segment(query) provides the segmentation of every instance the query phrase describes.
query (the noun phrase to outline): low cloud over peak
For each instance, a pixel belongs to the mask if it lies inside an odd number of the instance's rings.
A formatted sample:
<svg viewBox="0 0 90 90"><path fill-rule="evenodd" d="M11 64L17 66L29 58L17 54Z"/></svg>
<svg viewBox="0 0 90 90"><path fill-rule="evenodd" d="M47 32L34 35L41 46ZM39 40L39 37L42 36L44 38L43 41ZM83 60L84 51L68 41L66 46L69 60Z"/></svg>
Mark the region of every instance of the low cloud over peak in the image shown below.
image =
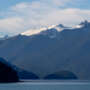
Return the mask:
<svg viewBox="0 0 90 90"><path fill-rule="evenodd" d="M71 1L73 0L37 0L35 1L29 2L25 2L17 3L16 5L12 6L5 12L3 10L3 18L0 19L0 30L2 30L4 32L11 32L15 34L17 34L25 31L29 29L35 28L39 28L43 26L46 27L44 26L49 26L54 24L58 24L60 23L71 26L77 24L81 21L85 20L85 19L89 20L90 16L90 11L89 9L85 9L74 7L70 7L68 6L69 4L72 5L77 2L77 0L73 2Z"/></svg>

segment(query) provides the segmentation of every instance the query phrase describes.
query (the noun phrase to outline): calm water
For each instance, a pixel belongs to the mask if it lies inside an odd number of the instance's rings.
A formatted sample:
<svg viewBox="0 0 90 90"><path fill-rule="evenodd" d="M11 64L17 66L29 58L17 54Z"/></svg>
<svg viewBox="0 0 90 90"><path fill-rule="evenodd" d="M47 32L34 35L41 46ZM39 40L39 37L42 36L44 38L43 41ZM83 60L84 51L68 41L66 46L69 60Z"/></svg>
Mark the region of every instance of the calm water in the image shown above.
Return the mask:
<svg viewBox="0 0 90 90"><path fill-rule="evenodd" d="M90 82L22 82L24 83L19 83L5 84L0 84L0 90L90 90Z"/></svg>

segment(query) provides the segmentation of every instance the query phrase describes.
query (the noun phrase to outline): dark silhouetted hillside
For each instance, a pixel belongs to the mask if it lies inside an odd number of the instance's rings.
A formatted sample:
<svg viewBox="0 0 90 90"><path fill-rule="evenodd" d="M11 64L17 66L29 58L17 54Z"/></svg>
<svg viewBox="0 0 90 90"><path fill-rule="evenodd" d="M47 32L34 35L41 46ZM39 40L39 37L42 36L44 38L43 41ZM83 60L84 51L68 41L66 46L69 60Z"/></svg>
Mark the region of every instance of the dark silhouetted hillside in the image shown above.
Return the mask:
<svg viewBox="0 0 90 90"><path fill-rule="evenodd" d="M77 80L78 78L75 74L69 71L59 71L61 72L57 72L52 74L47 75L44 79L53 80L53 79L58 80Z"/></svg>
<svg viewBox="0 0 90 90"><path fill-rule="evenodd" d="M0 58L0 83L5 83L14 82L18 82L19 80L17 73L13 68L9 66L7 62L2 58Z"/></svg>

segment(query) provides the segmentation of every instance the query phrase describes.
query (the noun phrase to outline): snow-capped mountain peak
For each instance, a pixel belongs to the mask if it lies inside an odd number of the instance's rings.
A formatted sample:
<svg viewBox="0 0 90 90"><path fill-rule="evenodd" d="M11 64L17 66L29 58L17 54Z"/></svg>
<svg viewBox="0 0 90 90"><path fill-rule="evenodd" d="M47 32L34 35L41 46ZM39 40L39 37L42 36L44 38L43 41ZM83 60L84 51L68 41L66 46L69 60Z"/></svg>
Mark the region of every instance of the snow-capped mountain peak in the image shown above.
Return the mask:
<svg viewBox="0 0 90 90"><path fill-rule="evenodd" d="M83 21L85 22L82 22L78 25L71 27L65 27L65 26L61 24L55 25L51 25L51 26L38 29L34 29L28 30L25 32L21 33L21 35L29 36L39 34L47 35L49 33L50 34L51 33L55 34L54 33L56 34L56 32L60 32L66 29L70 30L82 28L88 26L89 21L88 23L88 21ZM55 36L55 35L54 34L54 36Z"/></svg>
<svg viewBox="0 0 90 90"><path fill-rule="evenodd" d="M57 26L58 25L52 27L48 29L48 28L41 29L34 33L35 34L39 33L39 34L32 37L33 38L28 37L24 37L23 35L20 36L20 35L13 37L10 38L1 42L0 49L0 56L6 58L13 63L19 67L24 69L30 72L34 72L36 74L40 77L44 77L44 76L54 72L64 70L66 69L73 72L77 75L80 80L90 80L90 23L82 23L81 25L80 23L78 27L77 25L73 28L72 26L70 29L66 27L66 28L61 25ZM29 31L26 33L27 32L23 33L25 35L31 35L33 34ZM61 30L62 28L63 30L64 31L60 32L55 28L57 27ZM81 26L85 25L84 26L84 27ZM78 28L78 29L76 28L77 26Z"/></svg>
<svg viewBox="0 0 90 90"><path fill-rule="evenodd" d="M8 38L9 38L8 34L1 32L0 33L0 40L4 40Z"/></svg>
<svg viewBox="0 0 90 90"><path fill-rule="evenodd" d="M72 28L81 28L85 26L83 25L76 25L76 26Z"/></svg>
<svg viewBox="0 0 90 90"><path fill-rule="evenodd" d="M70 27L65 27L64 25L60 24L56 26L55 29L59 32L63 31L64 29L68 29Z"/></svg>
<svg viewBox="0 0 90 90"><path fill-rule="evenodd" d="M51 29L56 27L56 25L52 25L47 28L47 29Z"/></svg>
<svg viewBox="0 0 90 90"><path fill-rule="evenodd" d="M84 21L77 25L71 28L74 29L76 29L79 28L77 29L87 27L90 23L90 22L89 22L85 20L86 21Z"/></svg>
<svg viewBox="0 0 90 90"><path fill-rule="evenodd" d="M21 33L21 35L29 36L39 34L43 32L43 31L52 30L50 29L55 29L59 32L63 30L64 29L66 28L61 24L57 25L51 25L51 26L39 29L34 29L28 30L25 32Z"/></svg>
<svg viewBox="0 0 90 90"><path fill-rule="evenodd" d="M86 20L82 22L78 25L81 25L85 26L89 24L90 22Z"/></svg>
<svg viewBox="0 0 90 90"><path fill-rule="evenodd" d="M33 35L38 34L42 31L46 30L48 28L43 28L39 29L35 29L29 30L25 32L21 33L21 35L29 36Z"/></svg>

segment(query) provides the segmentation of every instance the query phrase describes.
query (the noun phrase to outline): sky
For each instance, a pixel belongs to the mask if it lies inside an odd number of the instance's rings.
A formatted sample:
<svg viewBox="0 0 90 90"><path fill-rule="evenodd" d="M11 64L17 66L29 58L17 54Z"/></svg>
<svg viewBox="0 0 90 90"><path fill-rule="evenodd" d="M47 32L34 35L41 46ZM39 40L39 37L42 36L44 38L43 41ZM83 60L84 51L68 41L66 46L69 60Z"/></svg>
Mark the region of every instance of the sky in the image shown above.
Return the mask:
<svg viewBox="0 0 90 90"><path fill-rule="evenodd" d="M4 33L13 34L18 34L22 32L24 32L28 30L35 30L40 28L49 26L55 24L63 24L67 26L73 26L80 23L82 21L86 20L90 21L90 0L0 0L0 32Z"/></svg>

